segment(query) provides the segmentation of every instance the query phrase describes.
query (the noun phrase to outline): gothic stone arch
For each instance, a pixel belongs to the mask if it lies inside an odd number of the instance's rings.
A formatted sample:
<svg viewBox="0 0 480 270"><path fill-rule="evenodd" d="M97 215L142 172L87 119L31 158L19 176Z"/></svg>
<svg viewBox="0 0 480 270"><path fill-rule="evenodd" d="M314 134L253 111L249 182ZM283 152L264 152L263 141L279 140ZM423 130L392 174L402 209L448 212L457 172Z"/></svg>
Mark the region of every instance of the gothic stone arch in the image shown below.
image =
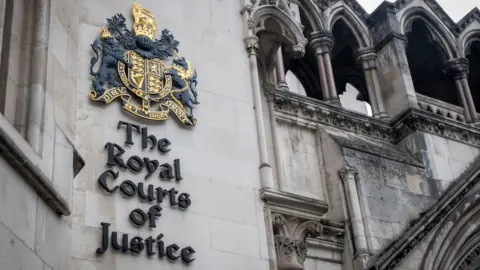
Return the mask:
<svg viewBox="0 0 480 270"><path fill-rule="evenodd" d="M331 10L327 16L326 28L332 31L333 27L337 21L341 19L348 27L355 36L357 41L360 48L372 46L372 42L368 28L361 18L360 18L355 14L345 5L339 5Z"/></svg>
<svg viewBox="0 0 480 270"><path fill-rule="evenodd" d="M402 34L406 34L412 31L412 23L418 19L422 20L425 24L430 34L429 39L442 49L446 56L446 60L458 57L458 51L456 47L451 33L449 34L448 30L443 27L441 22L437 19L425 9L421 7L412 7L408 9L401 15L400 22Z"/></svg>
<svg viewBox="0 0 480 270"><path fill-rule="evenodd" d="M253 28L253 34L258 36L265 32L275 34L286 44L291 47L292 51L299 57L303 57L307 40L303 35L302 31L299 25L293 20L291 16L276 6L272 5L265 5L254 9L251 14L249 25ZM274 22L277 27L270 27L271 23L268 22Z"/></svg>
<svg viewBox="0 0 480 270"><path fill-rule="evenodd" d="M474 264L479 262L480 258L480 227L477 225L480 224L480 186L477 184L476 188L459 204L454 208L441 224L433 238L433 240L427 248L427 253L422 264L422 269L427 270L440 270L444 269L461 270L468 270L473 269Z"/></svg>

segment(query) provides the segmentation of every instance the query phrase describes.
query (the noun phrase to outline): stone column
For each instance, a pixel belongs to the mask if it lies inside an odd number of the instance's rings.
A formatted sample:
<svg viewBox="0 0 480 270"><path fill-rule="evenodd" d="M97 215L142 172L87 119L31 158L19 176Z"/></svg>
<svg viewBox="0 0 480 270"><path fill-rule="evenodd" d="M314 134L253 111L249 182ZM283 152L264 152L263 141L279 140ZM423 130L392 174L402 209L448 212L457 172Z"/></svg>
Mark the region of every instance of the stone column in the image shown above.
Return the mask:
<svg viewBox="0 0 480 270"><path fill-rule="evenodd" d="M277 89L281 90L288 91L288 86L286 82L285 73L284 62L283 60L282 47L280 46L277 51L277 53L275 59L275 60L276 79L277 79L276 85Z"/></svg>
<svg viewBox="0 0 480 270"><path fill-rule="evenodd" d="M50 6L48 0L37 0L35 3L35 31L34 50L32 56L32 61L28 108L28 117L26 139L37 154L41 154L42 148L44 113L45 108L46 92L47 51L48 47L50 19Z"/></svg>
<svg viewBox="0 0 480 270"><path fill-rule="evenodd" d="M309 43L311 48L314 52L316 57L317 63L319 69L319 73L320 81L322 89L322 93L324 100L327 100L336 105L340 105L340 102L337 93L332 67L330 54L333 46L333 37L331 33L327 32L315 32L310 35L310 41Z"/></svg>
<svg viewBox="0 0 480 270"><path fill-rule="evenodd" d="M356 169L351 167L345 167L338 172L343 182L347 200L348 217L352 225L354 248L355 246L354 261L355 269L366 269L368 260L371 255L368 248L363 220L363 217L360 205L356 183L356 177L358 173Z"/></svg>
<svg viewBox="0 0 480 270"><path fill-rule="evenodd" d="M274 103L275 95L275 91L289 91L288 83L286 83L282 49L281 45L277 52L275 60L275 65L277 82L273 85L265 85L265 94L267 98L267 105L269 110L271 134L272 144L273 142L274 152L275 164L278 187L282 191L285 183L283 171L282 156L283 155L281 147L280 147L277 129L277 124L275 114Z"/></svg>
<svg viewBox="0 0 480 270"><path fill-rule="evenodd" d="M255 36L248 36L244 40L249 59L251 79L252 85L257 131L258 144L259 148L260 164L259 168L260 170L261 184L262 188L273 188L274 186L272 171L271 166L268 161L268 157L266 139L263 119L264 119L263 115L261 97L260 82L258 73L257 58L257 54L259 47L259 39Z"/></svg>
<svg viewBox="0 0 480 270"><path fill-rule="evenodd" d="M458 93L461 102L464 109L465 118L467 122L472 123L477 121L477 115L476 110L468 83L468 76L469 66L468 59L462 58L457 58L449 60L446 66L446 70L447 74L454 80Z"/></svg>
<svg viewBox="0 0 480 270"><path fill-rule="evenodd" d="M378 80L377 67L377 56L373 48L360 48L355 54L357 63L360 65L364 72L366 84L368 92L369 97L369 101L372 108L372 113L374 118L381 118L385 119L389 117L388 116L385 111L385 107L383 102L383 98Z"/></svg>
<svg viewBox="0 0 480 270"><path fill-rule="evenodd" d="M297 217L284 215L285 214L275 213L272 216L273 227L277 260L277 270L304 270L304 263L307 253L307 249L305 241L307 237L316 237L322 235L324 231L324 227L320 222L311 220L304 220Z"/></svg>
<svg viewBox="0 0 480 270"><path fill-rule="evenodd" d="M390 118L394 118L409 108L419 107L409 68L406 50L407 37L400 32L401 25L396 17L395 6L388 3L383 3L370 15L375 18L370 28L371 32L371 37L374 43L379 67L376 71L381 79L378 81L382 91L386 112Z"/></svg>

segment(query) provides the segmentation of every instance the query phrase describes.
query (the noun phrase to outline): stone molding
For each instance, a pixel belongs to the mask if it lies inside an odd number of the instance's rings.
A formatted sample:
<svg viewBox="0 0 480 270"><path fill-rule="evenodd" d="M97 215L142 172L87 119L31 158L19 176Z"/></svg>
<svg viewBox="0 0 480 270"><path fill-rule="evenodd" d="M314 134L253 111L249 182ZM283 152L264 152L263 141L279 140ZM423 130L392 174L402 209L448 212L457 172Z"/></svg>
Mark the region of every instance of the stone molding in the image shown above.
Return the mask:
<svg viewBox="0 0 480 270"><path fill-rule="evenodd" d="M382 120L376 119L351 111L333 105L320 100L299 95L294 93L282 91L275 91L274 96L274 103L276 112L283 115L288 118L302 118L309 122L315 123L313 125L321 124L335 127L360 134L383 140L393 141L392 134L390 134L390 127L388 123Z"/></svg>
<svg viewBox="0 0 480 270"><path fill-rule="evenodd" d="M414 131L420 131L432 134L452 140L471 145L476 147L480 147L480 130L476 128L463 123L456 122L445 118L441 116L428 112L412 108L405 112L401 118L396 121L393 121L393 128L394 138L396 139L395 143L400 141Z"/></svg>
<svg viewBox="0 0 480 270"><path fill-rule="evenodd" d="M419 218L411 221L410 226L399 239L395 241L382 252L373 262L369 268L371 270L386 270L395 269L408 255L419 244L435 229L437 225L441 223L467 196L472 189L480 182L480 157L478 157L470 164L472 164L444 193L437 202L428 210L420 214Z"/></svg>
<svg viewBox="0 0 480 270"><path fill-rule="evenodd" d="M354 138L350 138L343 136L335 134L330 134L333 140L340 145L340 146L358 151L369 153L383 158L388 159L402 163L407 164L420 168L425 168L422 162L410 154L399 149L394 145L384 142L380 144L376 143L369 138L365 137L355 136Z"/></svg>
<svg viewBox="0 0 480 270"><path fill-rule="evenodd" d="M466 28L475 20L479 21L480 23L480 10L476 7L475 7L461 19L458 21L457 25L460 29L462 31Z"/></svg>
<svg viewBox="0 0 480 270"><path fill-rule="evenodd" d="M427 270L440 269L448 269L463 270L478 269L472 267L480 261L480 231L478 228L479 220L478 216L480 203L480 186L477 184L450 212L440 223L433 236L431 241L426 248L429 252L425 254L421 269ZM473 225L477 230L471 230Z"/></svg>
<svg viewBox="0 0 480 270"><path fill-rule="evenodd" d="M275 18L281 27L281 31L276 34L280 35L287 39L291 46L287 48L291 51L293 58L302 58L305 53L305 47L308 41L303 35L302 26L294 20L294 16L288 6L287 7L284 0L259 0L261 1L254 0L250 2L254 5L248 5L242 9L241 13L244 15L248 29L252 30L252 35L257 35L259 31L263 31L267 30L262 22L261 27L257 27L259 23L263 21L267 18ZM287 35L286 33L291 33L291 35Z"/></svg>
<svg viewBox="0 0 480 270"><path fill-rule="evenodd" d="M69 216L71 213L68 202L57 192L50 179L43 173L39 167L42 164L40 158L27 143L20 134L15 131L8 121L0 114L0 155L4 157L7 162L13 167L36 192L40 198L59 215ZM73 171L79 171L83 166L81 161L77 161L76 169ZM80 164L81 168L77 168Z"/></svg>
<svg viewBox="0 0 480 270"><path fill-rule="evenodd" d="M304 263L307 253L307 246L306 241L307 237L324 239L331 242L343 245L344 241L343 239L345 234L344 225L327 221L328 220L308 219L300 218L296 216L272 211L272 223L275 245L275 249L277 257L277 268L280 270L304 269Z"/></svg>
<svg viewBox="0 0 480 270"><path fill-rule="evenodd" d="M322 216L327 212L329 208L328 204L323 201L302 196L294 194L272 189L262 189L260 195L262 199L268 203L272 210L281 211L288 214L297 216L309 219L313 219Z"/></svg>
<svg viewBox="0 0 480 270"><path fill-rule="evenodd" d="M476 246L474 250L471 251L458 267L457 270L467 270L471 269L473 263L479 262L478 261L480 257L480 244Z"/></svg>
<svg viewBox="0 0 480 270"><path fill-rule="evenodd" d="M315 238L319 243L324 245L328 243L332 247L343 250L345 242L344 235L345 237L345 224L340 222L336 222L329 220L325 219L321 219L320 222L323 226L323 233Z"/></svg>
<svg viewBox="0 0 480 270"><path fill-rule="evenodd" d="M343 0L344 3L348 5L355 14L361 19L365 21L368 19L369 15L365 10L358 2L357 0ZM316 4L323 10L327 9L328 7L341 0L316 0Z"/></svg>
<svg viewBox="0 0 480 270"><path fill-rule="evenodd" d="M463 123L467 123L466 122L464 114L464 109L455 105L444 102L433 98L416 93L418 108L431 113L444 117L444 118Z"/></svg>
<svg viewBox="0 0 480 270"><path fill-rule="evenodd" d="M480 21L480 10L476 7L474 8L456 23L453 20L438 3L436 0L423 0L429 6L432 11L447 27L455 36L459 36L474 20ZM375 18L382 12L396 13L400 10L408 6L413 0L398 0L394 2L383 2L372 14L368 14L358 2L357 0L343 0L353 11L355 14L369 25L371 25L379 19ZM316 0L316 4L323 10L327 9L332 5L341 0Z"/></svg>
<svg viewBox="0 0 480 270"><path fill-rule="evenodd" d="M326 102L289 92L276 90L272 92L264 92L268 95L273 95L274 105L276 116L280 119L293 122L303 121L308 123L312 126L323 125L331 126L354 133L381 140L392 144L396 144L415 131L420 131L432 134L463 143L475 146L480 148L480 129L460 122L448 119L430 112L415 108L409 108L389 122L381 119L376 119L326 103Z"/></svg>

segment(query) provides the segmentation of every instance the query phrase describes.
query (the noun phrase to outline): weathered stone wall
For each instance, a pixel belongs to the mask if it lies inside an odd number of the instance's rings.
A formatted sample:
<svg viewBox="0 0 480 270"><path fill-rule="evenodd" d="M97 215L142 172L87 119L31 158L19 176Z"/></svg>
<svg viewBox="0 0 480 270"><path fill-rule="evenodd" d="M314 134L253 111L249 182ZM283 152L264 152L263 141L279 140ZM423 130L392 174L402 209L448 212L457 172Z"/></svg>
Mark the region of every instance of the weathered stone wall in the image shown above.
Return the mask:
<svg viewBox="0 0 480 270"><path fill-rule="evenodd" d="M111 246L103 256L96 256L95 251L101 244L100 222L109 222L113 230L145 238L163 233L165 244L177 243L181 248L190 245L195 249L195 261L189 265L188 269L268 269L268 260L263 205L258 191L260 187L258 150L248 63L243 41L243 25L239 11L241 7L237 1L142 1L140 5L151 10L157 21L157 36L164 27L170 29L180 43L180 54L193 62L198 74L198 88L200 104L195 111L198 122L196 127L189 129L181 128L174 118L165 122L155 123L140 120L124 113L116 101L104 107L90 102L88 93L90 86L88 71L89 63L92 53L89 46L98 35L107 18L117 13L123 13L127 19L127 26L131 27L131 10L133 1L101 1L85 0L76 2L80 12L78 52L76 142L79 151L87 161L85 167L75 179L72 258L72 269L126 269L147 267L181 269L186 267L179 261L172 265L167 259L147 258L143 252L139 257L112 251ZM136 183L143 182L164 188L173 188L191 195L192 205L184 211L169 206L167 200L162 203L162 214L155 229L148 229L148 225L138 228L132 225L128 218L129 212L136 208L146 210L154 204L142 202L136 198L126 199L117 193L109 195L98 185L97 178L106 168L107 155L103 145L108 142L117 143L126 149L125 158L137 155L173 164L175 158L180 158L183 179L180 183L161 181L156 174L146 181L142 174L135 175L120 169L120 177L113 184L129 179ZM142 151L140 135L134 135L134 145L125 147L125 128L117 129L117 124L120 120L148 127L148 132L159 138L167 138L172 142L171 151L162 156L158 151Z"/></svg>
<svg viewBox="0 0 480 270"><path fill-rule="evenodd" d="M3 45L9 44L10 50L2 56L7 63L2 67L8 69L8 76L4 90L16 96L5 104L5 115L0 116L2 123L2 144L7 136L11 146L26 156L21 166L11 167L12 160L0 159L1 186L0 237L3 244L0 250L0 265L6 269L30 269L35 270L58 269L72 269L70 248L72 236L72 218L58 215L52 207L52 201L44 201L45 194L41 195L38 190L34 190L32 182L27 182L25 174L27 162L35 165L35 176L42 175L43 186L51 186L56 193L57 199L65 202L67 206L72 207L72 194L74 171L74 155L76 96L77 56L78 18L73 1L51 1L50 11L47 20L50 36L49 40L43 40L51 47L48 51L46 76L47 80L45 91L46 101L40 138L40 150L37 154L26 141L25 135L30 87L30 58L32 54L33 27L42 20L35 16L34 1L8 1L15 6L14 10L19 13L13 14L11 36L3 40Z"/></svg>
<svg viewBox="0 0 480 270"><path fill-rule="evenodd" d="M71 243L71 231L70 227L64 218L60 218L53 210L49 208L37 194L7 162L2 158L0 158L0 173L2 177L0 188L0 240L2 244L0 251L0 263L3 269L27 269L36 270L59 269L70 269L70 252L69 247Z"/></svg>
<svg viewBox="0 0 480 270"><path fill-rule="evenodd" d="M277 122L277 127L278 135L280 139L279 146L282 152L282 166L285 182L283 188L284 191L320 200L325 200L324 187L324 166L322 153L318 143L318 136L315 130L288 123Z"/></svg>
<svg viewBox="0 0 480 270"><path fill-rule="evenodd" d="M425 166L425 176L436 182L438 196L442 194L454 180L460 176L480 152L476 147L423 132L414 132L404 139L399 145L405 148L424 162Z"/></svg>
<svg viewBox="0 0 480 270"><path fill-rule="evenodd" d="M372 253L377 253L387 246L392 240L398 238L411 220L417 218L419 213L423 211L436 201L436 189L435 183L430 183L420 168L361 152L346 149L344 150L346 162L351 166L357 168L358 174L357 184L368 244L369 248Z"/></svg>

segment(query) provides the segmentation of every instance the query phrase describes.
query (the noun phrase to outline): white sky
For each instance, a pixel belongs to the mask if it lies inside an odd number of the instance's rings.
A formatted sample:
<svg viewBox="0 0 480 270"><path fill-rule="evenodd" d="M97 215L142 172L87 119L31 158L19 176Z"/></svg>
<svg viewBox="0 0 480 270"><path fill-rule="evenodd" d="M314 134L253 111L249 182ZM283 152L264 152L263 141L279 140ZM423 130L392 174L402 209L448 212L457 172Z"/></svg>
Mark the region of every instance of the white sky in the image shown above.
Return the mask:
<svg viewBox="0 0 480 270"><path fill-rule="evenodd" d="M476 6L480 9L480 0L436 0L442 7L450 16L456 23L458 21L473 8ZM365 9L369 14L384 0L357 0ZM390 2L396 2L393 0L387 0Z"/></svg>

